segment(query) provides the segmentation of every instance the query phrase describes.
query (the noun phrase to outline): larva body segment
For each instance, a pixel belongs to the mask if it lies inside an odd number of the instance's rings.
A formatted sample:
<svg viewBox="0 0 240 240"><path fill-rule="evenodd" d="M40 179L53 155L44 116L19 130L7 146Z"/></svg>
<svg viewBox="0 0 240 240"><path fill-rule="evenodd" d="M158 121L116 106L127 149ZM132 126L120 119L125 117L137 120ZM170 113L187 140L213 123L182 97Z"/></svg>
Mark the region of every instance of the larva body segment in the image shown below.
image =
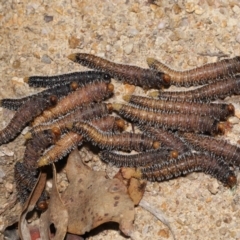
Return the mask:
<svg viewBox="0 0 240 240"><path fill-rule="evenodd" d="M140 130L144 132L144 134L148 135L152 137L157 141L161 142L164 147L177 151L179 155L180 155L189 151L190 150L186 143L185 142L181 140L178 136L171 131L166 130L161 128L157 128L149 126L143 125L139 125Z"/></svg>
<svg viewBox="0 0 240 240"><path fill-rule="evenodd" d="M93 144L98 146L103 149L105 148L109 150L115 149L119 149L127 151L135 150L138 151L144 151L150 149L155 149L159 148L159 142L153 140L153 139L146 136L142 134L138 134L126 132L118 134L118 133L114 134L107 132L102 131L91 125L87 123L81 122L76 124L75 125L73 129L77 132L83 135L85 139L92 142Z"/></svg>
<svg viewBox="0 0 240 240"><path fill-rule="evenodd" d="M107 73L96 71L85 71L83 72L76 72L52 76L31 76L24 79L24 80L29 86L34 87L50 87L69 84L69 83L73 82L77 82L79 85L84 84L95 81L96 80L101 80L110 84L111 78Z"/></svg>
<svg viewBox="0 0 240 240"><path fill-rule="evenodd" d="M123 116L135 122L139 122L140 124L144 123L148 125L157 126L162 127L166 129L177 130L191 132L207 133L214 134L219 133L221 130L218 125L218 121L208 117L204 117L190 114L188 115L179 113L175 114L170 114L151 111L129 105L117 104L113 104L113 109Z"/></svg>
<svg viewBox="0 0 240 240"><path fill-rule="evenodd" d="M240 79L239 74L238 76L221 80L220 82L210 83L210 84L193 90L187 91L165 91L159 92L159 99L173 100L180 101L195 101L208 102L213 101L219 99L223 99L229 96L236 94L236 95L240 94Z"/></svg>
<svg viewBox="0 0 240 240"><path fill-rule="evenodd" d="M53 130L50 129L39 132L33 136L33 138L28 140L27 142L23 160L24 164L30 169L35 169L39 166L37 166L37 161L42 154L45 150L48 147L56 142L60 136L60 131L58 135L56 132L57 131L51 131Z"/></svg>
<svg viewBox="0 0 240 240"><path fill-rule="evenodd" d="M110 113L111 113L111 109L108 106L108 104L102 103L98 103L94 104L90 104L79 107L73 110L73 111L66 115L52 122L39 125L31 129L31 132L33 135L37 133L46 129L58 128L63 134L65 132L67 128L71 127L75 122L81 121L85 121L99 117L102 117Z"/></svg>
<svg viewBox="0 0 240 240"><path fill-rule="evenodd" d="M204 84L208 84L212 82L215 82L224 77L234 76L236 74L240 72L240 57L238 56L231 59L224 59L218 62L212 63L207 64L197 68L185 71L176 71L171 69L162 63L157 60L152 58L147 58L147 62L150 68L154 69L169 75L171 80L170 81L171 85L182 86L186 87L200 85Z"/></svg>
<svg viewBox="0 0 240 240"><path fill-rule="evenodd" d="M38 167L44 166L57 161L65 156L73 149L82 143L82 141L83 137L77 133L73 132L69 132L66 134L50 149L38 160ZM102 130L106 131L110 131L116 128L116 118L112 116L107 116L105 117L93 120L91 123L95 126Z"/></svg>
<svg viewBox="0 0 240 240"><path fill-rule="evenodd" d="M72 54L68 56L69 59L82 65L90 68L103 71L107 73L116 79L121 80L127 83L147 88L156 88L158 89L163 87L161 86L169 86L168 76L157 71L149 69L144 69L137 66L132 66L128 65L118 64L96 56L90 54L80 53L75 53L77 54Z"/></svg>
<svg viewBox="0 0 240 240"><path fill-rule="evenodd" d="M128 95L123 97L123 99L134 105L141 107L147 108L148 109L152 109L157 111L161 111L169 113L177 113L196 114L202 116L209 116L218 120L225 120L230 116L234 115L234 107L232 104L216 103L202 103L182 101L182 102L174 100L161 100L153 99L145 97L132 95L130 96Z"/></svg>
<svg viewBox="0 0 240 240"><path fill-rule="evenodd" d="M190 144L194 149L203 151L207 151L213 153L218 156L222 157L230 164L234 165L238 167L240 166L240 149L238 146L230 144L226 140L218 139L211 137L202 135L198 135L190 133L183 133L182 135L186 142Z"/></svg>
<svg viewBox="0 0 240 240"><path fill-rule="evenodd" d="M35 126L53 119L61 115L63 115L71 111L84 104L88 104L92 102L99 102L110 96L113 92L114 87L110 82L110 84L103 82L99 82L95 81L97 82L90 83L78 89L59 101L57 105L54 107L48 110L43 112L43 114L34 120L33 125L34 126Z"/></svg>
<svg viewBox="0 0 240 240"><path fill-rule="evenodd" d="M8 125L2 130L0 132L0 145L1 145L8 142L16 136L19 132L23 130L23 129L26 125L28 123L35 117L39 115L45 109L56 104L57 100L56 96L51 96L47 98L35 98L31 99L22 105L19 109L15 114Z"/></svg>
<svg viewBox="0 0 240 240"><path fill-rule="evenodd" d="M209 174L228 186L233 187L236 183L237 179L234 173L225 162L213 155L208 154L204 153L188 153L180 156L176 159L171 159L168 161L166 161L143 168L139 169L142 177L151 181L162 181L167 180L194 172L199 171Z"/></svg>
<svg viewBox="0 0 240 240"><path fill-rule="evenodd" d="M35 94L25 97L18 99L2 99L0 103L1 107L7 108L8 109L17 111L23 104L33 98L47 98L52 95L55 95L59 99L67 95L71 92L76 90L77 86L75 82L62 86L57 86L50 89L47 89Z"/></svg>
<svg viewBox="0 0 240 240"><path fill-rule="evenodd" d="M107 163L109 163L116 166L117 167L136 167L145 166L149 164L153 164L159 162L169 159L170 155L169 151L165 149L159 149L155 150L150 151L137 154L121 154L117 152L113 152L105 150L105 151L100 152L100 159Z"/></svg>

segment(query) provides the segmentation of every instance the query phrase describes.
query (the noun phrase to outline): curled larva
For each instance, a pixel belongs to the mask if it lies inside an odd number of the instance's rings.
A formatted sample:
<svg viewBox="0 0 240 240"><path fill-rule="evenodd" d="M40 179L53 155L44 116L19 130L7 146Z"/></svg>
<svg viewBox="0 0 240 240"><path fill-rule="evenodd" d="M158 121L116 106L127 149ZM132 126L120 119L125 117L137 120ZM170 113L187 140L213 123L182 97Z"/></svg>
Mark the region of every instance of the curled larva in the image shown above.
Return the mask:
<svg viewBox="0 0 240 240"><path fill-rule="evenodd" d="M210 84L193 90L187 91L160 91L158 95L159 99L175 100L180 101L195 101L208 102L219 99L223 99L227 97L235 94L236 95L240 94L240 78L238 74L237 76L219 81L220 82L210 83Z"/></svg>
<svg viewBox="0 0 240 240"><path fill-rule="evenodd" d="M47 98L35 98L31 99L22 105L15 114L8 125L2 130L0 132L0 145L1 145L8 142L16 136L19 132L23 130L23 129L26 125L28 123L37 116L45 109L57 104L57 97L55 96L51 96Z"/></svg>
<svg viewBox="0 0 240 240"><path fill-rule="evenodd" d="M172 132L165 129L153 127L145 125L139 125L140 130L144 132L144 134L148 135L152 137L157 141L161 142L161 144L165 147L174 151L177 151L179 155L180 155L190 150L186 143L180 138L176 135L178 134Z"/></svg>
<svg viewBox="0 0 240 240"><path fill-rule="evenodd" d="M136 175L139 177L147 179L151 181L162 181L167 180L187 174L193 172L200 171L210 175L216 178L223 183L231 187L236 186L237 179L234 173L224 161L220 159L213 155L204 153L188 153L180 156L176 159L170 159L169 161L165 161L161 163L154 164L150 166L139 168Z"/></svg>
<svg viewBox="0 0 240 240"><path fill-rule="evenodd" d="M216 103L202 103L182 101L170 100L161 100L153 99L141 96L130 95L126 95L122 97L126 101L132 104L140 107L144 107L148 109L152 109L157 111L161 111L169 113L178 113L196 114L202 116L209 116L214 118L218 120L226 120L229 116L233 116L235 111L234 112L234 107L232 104Z"/></svg>
<svg viewBox="0 0 240 240"><path fill-rule="evenodd" d="M34 126L38 125L58 117L58 116L63 115L71 111L84 104L88 104L92 102L99 102L108 97L113 93L114 87L111 83L108 83L96 81L95 82L87 84L82 87L77 89L76 91L71 93L67 96L60 100L56 106L50 109L43 112L43 114L38 117L34 120L33 125Z"/></svg>
<svg viewBox="0 0 240 240"><path fill-rule="evenodd" d="M159 72L154 70L148 69L144 69L137 66L132 66L128 65L118 64L96 56L90 54L80 53L76 53L68 56L69 59L75 62L79 63L84 66L98 70L104 71L116 79L121 80L127 83L147 88L156 88L158 89L164 86L169 86L169 82L168 75Z"/></svg>
<svg viewBox="0 0 240 240"><path fill-rule="evenodd" d="M46 129L58 128L62 133L63 133L69 128L76 122L84 120L87 121L98 117L102 117L110 113L111 113L112 110L110 105L105 103L100 103L92 104L92 103L87 105L81 106L75 109L71 112L60 118L54 121L48 123L37 125L39 126L34 127L30 130L33 135Z"/></svg>
<svg viewBox="0 0 240 240"><path fill-rule="evenodd" d="M32 76L24 78L24 80L29 86L34 87L52 87L58 85L65 85L70 83L74 81L78 83L79 84L85 84L89 82L91 82L95 80L100 80L110 83L111 79L110 75L106 73L97 71L85 71L83 72L76 72L52 76Z"/></svg>
<svg viewBox="0 0 240 240"><path fill-rule="evenodd" d="M153 125L162 127L166 129L177 130L192 132L206 133L215 134L220 133L224 130L218 122L217 120L211 118L206 116L204 117L191 114L174 113L170 114L151 111L129 105L120 104L114 103L116 104L112 104L114 110L118 112L121 115L135 122L139 122L140 124L144 123L149 125Z"/></svg>
<svg viewBox="0 0 240 240"><path fill-rule="evenodd" d="M193 133L183 133L182 135L185 141L193 147L194 149L203 151L207 151L213 153L218 156L222 157L230 164L234 165L238 167L240 166L240 149L238 146L230 144L226 140L218 139L208 136L192 134Z"/></svg>
<svg viewBox="0 0 240 240"><path fill-rule="evenodd" d="M238 56L231 59L224 59L218 62L213 63L209 63L197 68L185 71L176 71L171 69L162 63L157 60L153 58L148 58L147 61L149 67L169 75L171 85L182 86L186 87L198 85L207 84L213 82L215 82L224 77L234 76L236 74L240 72L240 57Z"/></svg>
<svg viewBox="0 0 240 240"><path fill-rule="evenodd" d="M121 154L117 152L107 151L108 150L102 151L101 151L99 155L101 160L107 163L109 163L118 167L138 167L156 163L169 159L171 156L171 152L166 149L156 149L158 150L153 150L146 152L135 154Z"/></svg>
<svg viewBox="0 0 240 240"><path fill-rule="evenodd" d="M57 86L50 89L47 89L35 94L25 97L18 99L4 99L0 100L0 106L8 109L17 111L23 104L33 98L47 98L52 95L55 95L59 99L67 95L71 92L76 90L78 86L79 85L75 82L73 82L63 86Z"/></svg>
<svg viewBox="0 0 240 240"><path fill-rule="evenodd" d="M83 135L85 139L92 142L93 144L98 146L103 149L105 148L109 150L115 149L119 149L127 151L135 150L138 151L144 151L150 149L155 149L159 148L160 143L147 136L143 134L139 134L126 132L117 134L102 131L90 124L82 122L78 122L73 128L73 130Z"/></svg>
<svg viewBox="0 0 240 240"><path fill-rule="evenodd" d="M77 133L73 132L70 132L66 134L50 149L38 160L38 167L40 167L57 161L68 154L71 150L81 144L82 142L83 137ZM117 129L117 130L121 129L122 125L122 124L121 120L119 123L119 119L112 116L108 116L94 120L93 119L91 123L95 126L102 130L107 131L111 131Z"/></svg>

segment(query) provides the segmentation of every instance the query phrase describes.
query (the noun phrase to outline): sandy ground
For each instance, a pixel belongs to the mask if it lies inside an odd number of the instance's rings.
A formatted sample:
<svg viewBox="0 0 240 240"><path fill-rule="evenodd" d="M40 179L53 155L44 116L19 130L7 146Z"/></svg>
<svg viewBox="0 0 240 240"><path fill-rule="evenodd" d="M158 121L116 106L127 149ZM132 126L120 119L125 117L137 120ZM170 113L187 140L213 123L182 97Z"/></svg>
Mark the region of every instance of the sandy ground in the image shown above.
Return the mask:
<svg viewBox="0 0 240 240"><path fill-rule="evenodd" d="M159 1L109 0L81 0L38 1L16 0L10 1L0 0L0 7L0 98L21 97L37 91L28 87L23 81L24 76L37 75L51 75L86 69L71 62L65 56L75 52L91 53L119 63L131 64L147 67L146 58L151 56L163 61L173 68L180 70L189 69L203 64L217 61L221 57L232 57L240 55L240 2L236 0L217 0L181 1L165 0ZM168 220L178 240L217 239L240 239L240 190L239 186L231 190L209 176L199 173L195 173L188 176L161 183L149 183L144 198L152 206L163 213ZM20 209L20 204L14 204L15 194L15 186L13 178L13 167L15 162L21 159L24 149L23 136L20 136L12 142L0 147L0 231L4 231L6 227L16 222ZM169 229L152 215L141 207L136 207L135 229L140 239L173 239ZM94 232L87 238L92 240L109 239L127 239L116 229L106 229ZM233 127L224 137L234 143L239 140L240 124L238 117L234 117L229 120ZM13 115L12 111L0 108L0 123L1 129L5 126ZM126 93L130 90L119 83L114 82L116 88L115 97L110 101L121 101L121 95ZM89 164L97 170L104 168L109 175L118 170L97 161ZM225 100L234 104L239 114L239 95ZM143 93L139 87L132 89L136 93Z"/></svg>

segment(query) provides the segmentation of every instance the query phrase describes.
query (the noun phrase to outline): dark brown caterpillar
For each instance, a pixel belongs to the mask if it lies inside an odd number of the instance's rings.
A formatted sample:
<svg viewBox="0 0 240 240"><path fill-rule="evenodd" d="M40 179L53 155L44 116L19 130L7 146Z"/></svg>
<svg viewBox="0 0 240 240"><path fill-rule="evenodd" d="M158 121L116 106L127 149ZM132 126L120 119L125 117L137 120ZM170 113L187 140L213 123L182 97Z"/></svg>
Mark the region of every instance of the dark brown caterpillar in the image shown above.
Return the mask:
<svg viewBox="0 0 240 240"><path fill-rule="evenodd" d="M226 140L218 139L212 137L200 135L198 135L190 133L183 133L182 135L183 137L193 148L198 150L211 152L218 156L222 157L230 164L234 165L238 167L240 166L240 149L238 146L230 144Z"/></svg>
<svg viewBox="0 0 240 240"><path fill-rule="evenodd" d="M39 159L38 163L38 167L44 166L57 161L65 156L74 148L81 144L82 142L83 137L77 133L71 132L70 132L65 135L57 142L55 146L48 151ZM118 130L122 128L122 120L119 120L119 119L112 116L107 116L102 118L94 120L91 123L95 126L104 131L107 131Z"/></svg>
<svg viewBox="0 0 240 240"><path fill-rule="evenodd" d="M57 134L49 130L41 132L36 135L31 139L27 141L26 147L22 163L17 162L15 166L15 178L17 193L18 198L21 203L25 203L29 195L32 191L36 183L38 176L37 165L37 161L47 147L55 143L59 136L60 136L60 132ZM37 204L37 207L43 204L47 198L47 193L43 192Z"/></svg>
<svg viewBox="0 0 240 240"><path fill-rule="evenodd" d="M171 85L182 86L186 87L199 85L206 84L213 82L215 82L224 77L234 76L235 74L240 73L240 57L238 56L231 59L224 59L218 62L206 64L200 67L193 69L185 71L176 71L171 69L162 63L157 60L152 58L148 58L147 61L149 67L164 73L170 76L170 81Z"/></svg>
<svg viewBox="0 0 240 240"><path fill-rule="evenodd" d="M140 96L130 95L126 95L122 98L126 101L137 106L144 107L148 109L152 109L169 113L177 113L196 114L202 116L207 116L212 117L218 120L226 120L229 116L233 116L235 112L235 108L232 104L216 103L202 103L188 102L182 101L182 102L174 100L158 100Z"/></svg>
<svg viewBox="0 0 240 240"><path fill-rule="evenodd" d="M162 127L166 129L177 130L191 132L207 133L214 134L220 133L224 131L221 124L216 120L208 117L199 116L191 114L188 115L180 113L174 114L170 114L150 111L129 105L118 104L112 104L114 110L118 112L121 115L135 122L139 122L140 124L144 123L149 125L153 125Z"/></svg>
<svg viewBox="0 0 240 240"><path fill-rule="evenodd" d="M69 59L82 65L94 69L103 71L109 74L113 77L119 80L125 81L127 83L134 85L140 86L146 88L156 88L158 89L164 86L169 87L169 80L168 75L159 72L154 70L148 69L144 69L137 66L133 66L114 63L105 59L90 54L80 53L76 53L68 56Z"/></svg>
<svg viewBox="0 0 240 240"><path fill-rule="evenodd" d="M178 135L172 132L173 131L168 131L164 129L152 127L144 125L139 125L140 130L142 131L146 134L152 137L157 141L161 142L162 146L167 148L178 152L179 156L180 155L189 151L190 150L186 143L177 136Z"/></svg>
<svg viewBox="0 0 240 240"><path fill-rule="evenodd" d="M38 115L45 109L50 107L56 105L57 101L57 97L55 96L51 96L47 98L35 98L31 99L22 105L11 120L9 124L2 130L0 132L0 145L1 145L8 142L16 136L19 132L23 130L23 129L26 125L28 123Z"/></svg>
<svg viewBox="0 0 240 240"><path fill-rule="evenodd" d="M108 97L113 93L114 87L111 83L99 82L98 81L91 83L87 84L73 92L64 98L60 100L56 106L48 110L44 111L42 115L36 118L33 123L33 126L35 126L53 119L61 115L63 115L71 111L84 104L87 104L95 101L96 102L102 101L103 99Z"/></svg>
<svg viewBox="0 0 240 240"><path fill-rule="evenodd" d="M240 94L240 78L238 74L236 77L234 77L222 80L219 82L212 83L208 85L192 90L188 91L175 91L177 92L165 91L159 92L159 96L158 94L159 99L175 100L180 101L197 101L208 102L213 101L219 99L223 99L227 97L235 94L236 95Z"/></svg>
<svg viewBox="0 0 240 240"><path fill-rule="evenodd" d="M138 151L143 151L151 149L155 149L159 148L160 144L160 143L145 135L126 132L118 134L118 133L115 134L107 132L104 132L89 124L87 123L81 122L74 125L73 129L74 131L79 133L83 135L86 140L90 141L95 145L99 146L101 149L105 148L109 150L115 149L119 149L127 151L135 150Z"/></svg>
<svg viewBox="0 0 240 240"><path fill-rule="evenodd" d="M158 150L154 150L142 153L136 154L121 154L117 152L113 152L105 150L106 151L101 151L99 155L101 160L107 163L109 163L117 167L136 167L145 166L149 164L152 164L160 162L168 159L171 155L171 153L166 149L156 149Z"/></svg>
<svg viewBox="0 0 240 240"><path fill-rule="evenodd" d="M110 75L106 73L97 71L86 71L82 72L76 72L52 76L32 76L24 78L24 80L29 86L34 87L52 87L58 85L64 85L68 84L72 82L76 82L79 84L86 84L95 80L102 80L106 82L110 83L111 79Z"/></svg>
<svg viewBox="0 0 240 240"><path fill-rule="evenodd" d="M153 181L162 181L167 180L187 174L193 172L200 171L210 175L216 178L223 183L231 187L236 186L237 179L234 173L224 161L216 157L216 156L204 153L188 153L180 156L176 159L171 159L171 160L156 164L143 168L138 169L137 173L138 177L144 178Z"/></svg>
<svg viewBox="0 0 240 240"><path fill-rule="evenodd" d="M63 134L65 132L67 128L71 128L72 125L76 122L81 121L85 121L99 117L102 117L112 112L111 105L103 103L97 103L95 104L91 104L82 106L77 108L68 114L59 119L56 120L52 122L39 125L35 127L30 130L33 135L46 129L58 128Z"/></svg>
<svg viewBox="0 0 240 240"><path fill-rule="evenodd" d="M76 90L78 86L78 85L75 81L64 86L57 86L53 88L44 90L44 91L25 97L18 99L4 99L0 100L0 106L8 109L17 111L24 103L33 98L47 98L52 95L55 95L59 99L67 95L71 92Z"/></svg>

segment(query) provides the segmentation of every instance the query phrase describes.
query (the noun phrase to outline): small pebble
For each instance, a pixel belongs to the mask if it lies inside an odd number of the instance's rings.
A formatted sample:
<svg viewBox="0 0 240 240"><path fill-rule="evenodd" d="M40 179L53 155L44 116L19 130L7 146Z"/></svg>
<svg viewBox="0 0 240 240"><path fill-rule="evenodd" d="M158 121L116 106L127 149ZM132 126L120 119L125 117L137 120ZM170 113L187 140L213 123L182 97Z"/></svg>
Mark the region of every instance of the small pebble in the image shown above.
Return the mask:
<svg viewBox="0 0 240 240"><path fill-rule="evenodd" d="M12 193L13 191L13 184L9 182L8 181L5 185L5 187L8 193Z"/></svg>
<svg viewBox="0 0 240 240"><path fill-rule="evenodd" d="M48 64L51 64L51 60L49 56L46 54L44 54L41 59L41 62Z"/></svg>
<svg viewBox="0 0 240 240"><path fill-rule="evenodd" d="M124 50L126 54L130 54L132 52L133 48L133 44L131 43L129 43L124 46Z"/></svg>
<svg viewBox="0 0 240 240"><path fill-rule="evenodd" d="M44 21L48 23L49 22L53 21L53 16L45 15L44 17Z"/></svg>

